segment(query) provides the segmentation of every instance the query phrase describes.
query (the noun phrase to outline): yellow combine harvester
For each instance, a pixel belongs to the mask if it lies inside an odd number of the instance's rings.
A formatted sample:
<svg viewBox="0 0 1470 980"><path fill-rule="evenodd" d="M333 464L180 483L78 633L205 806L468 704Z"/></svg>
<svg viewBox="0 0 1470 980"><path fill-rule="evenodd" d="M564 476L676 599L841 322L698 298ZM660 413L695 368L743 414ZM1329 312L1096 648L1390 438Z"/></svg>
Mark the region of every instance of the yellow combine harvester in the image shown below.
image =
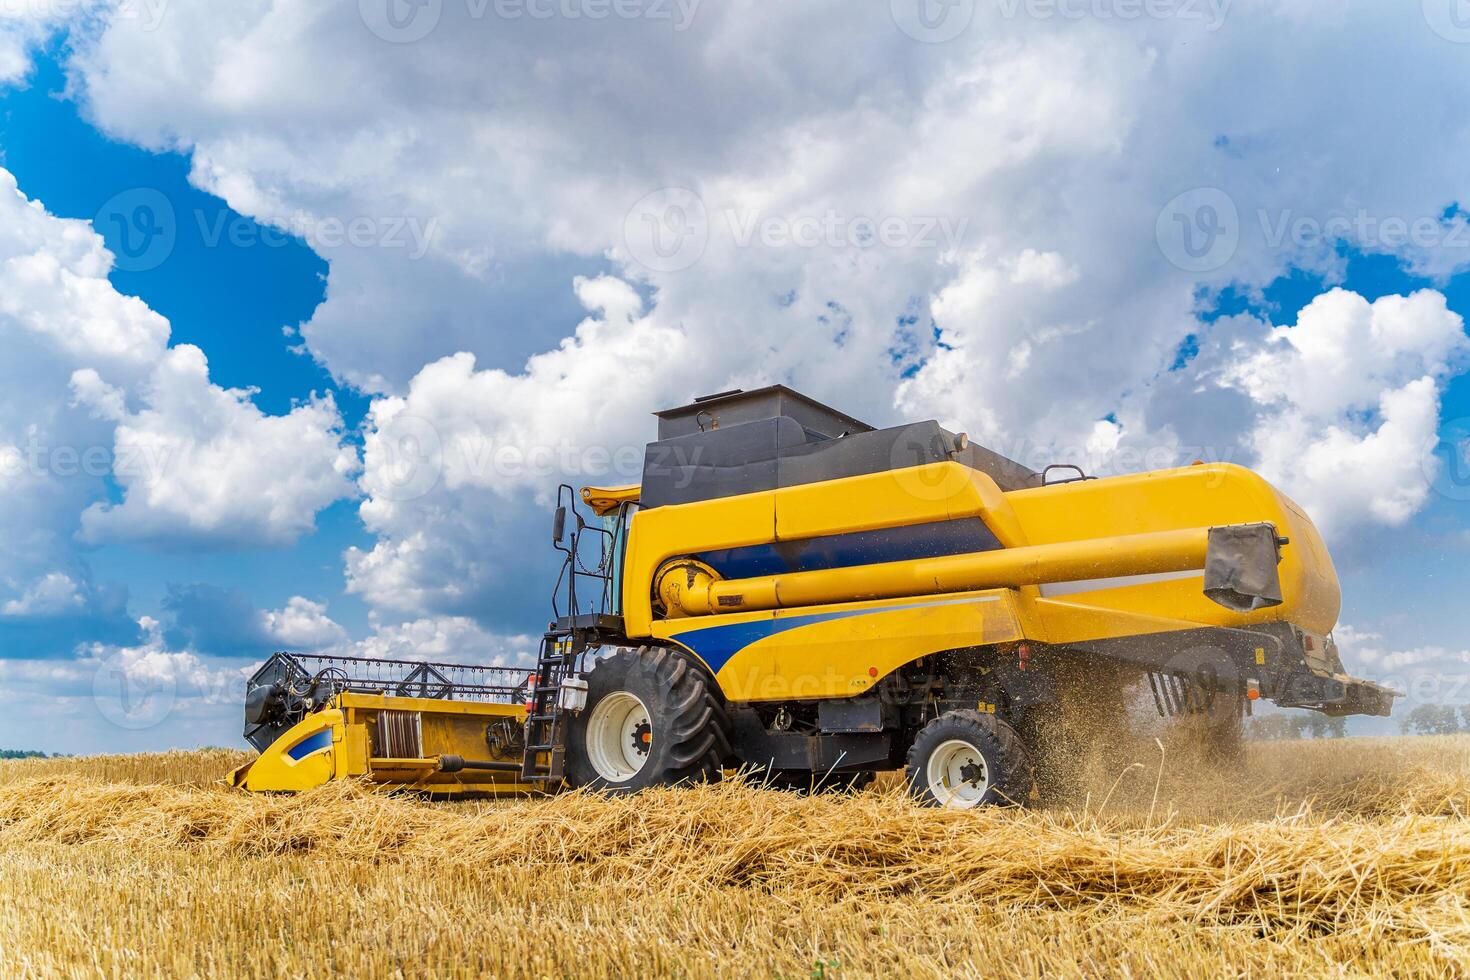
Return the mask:
<svg viewBox="0 0 1470 980"><path fill-rule="evenodd" d="M1241 466L1212 463L1100 480L1063 466L1035 473L931 422L878 430L781 386L707 397L659 414L658 439L648 446L641 485L561 491L552 537L565 556L557 609L534 672L501 672L494 683L457 683L444 665L392 664L378 684L331 663L312 672L303 658L273 657L251 683L246 734L264 754L231 778L251 790L290 790L350 775L440 792L520 792L586 786L613 793L715 777L732 766L756 767L777 784L858 786L876 771L906 768L912 793L927 803L957 807L1023 800L1032 789L1035 756L1048 754L1047 722L1075 692L1145 680L1160 714L1208 713L1232 722L1258 699L1335 714L1389 714L1395 692L1345 675L1331 636L1339 608L1339 585L1321 536L1298 505Z"/></svg>

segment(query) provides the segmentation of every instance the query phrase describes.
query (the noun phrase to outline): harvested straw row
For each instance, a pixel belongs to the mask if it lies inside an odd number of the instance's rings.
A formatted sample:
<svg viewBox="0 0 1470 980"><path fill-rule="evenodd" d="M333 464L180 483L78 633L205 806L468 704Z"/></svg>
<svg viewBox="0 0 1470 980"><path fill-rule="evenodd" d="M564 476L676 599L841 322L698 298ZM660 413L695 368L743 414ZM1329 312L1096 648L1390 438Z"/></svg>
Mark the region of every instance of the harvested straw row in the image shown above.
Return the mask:
<svg viewBox="0 0 1470 980"><path fill-rule="evenodd" d="M208 782L241 754L217 752L0 762L0 975L26 977L168 975L631 976L1271 975L1470 975L1466 867L1470 737L1254 745L1243 765L1210 771L1173 742L1165 753L1151 740L1097 766L1100 782L1083 784L1082 806L955 815L914 809L892 789L848 799L802 799L731 784L616 801L582 797L486 804L431 804L343 785L298 798L247 798Z"/></svg>
<svg viewBox="0 0 1470 980"><path fill-rule="evenodd" d="M484 807L436 807L376 794L346 783L294 798L265 799L163 786L144 787L52 778L0 788L0 846L32 842L194 849L256 857L307 852L326 859L357 861L399 860L416 866L571 868L591 882L628 881L649 889L738 887L848 901L910 895L946 902L983 895L989 902L1021 908L1114 910L1215 924L1254 922L1266 927L1337 929L1371 925L1378 932L1432 935L1470 944L1470 912L1445 896L1470 896L1470 822L1411 814L1371 821L1301 815L1240 824L1185 826L1040 811L938 812L918 809L892 794L868 794L846 799L799 799L732 783L611 800L575 794L548 800Z"/></svg>

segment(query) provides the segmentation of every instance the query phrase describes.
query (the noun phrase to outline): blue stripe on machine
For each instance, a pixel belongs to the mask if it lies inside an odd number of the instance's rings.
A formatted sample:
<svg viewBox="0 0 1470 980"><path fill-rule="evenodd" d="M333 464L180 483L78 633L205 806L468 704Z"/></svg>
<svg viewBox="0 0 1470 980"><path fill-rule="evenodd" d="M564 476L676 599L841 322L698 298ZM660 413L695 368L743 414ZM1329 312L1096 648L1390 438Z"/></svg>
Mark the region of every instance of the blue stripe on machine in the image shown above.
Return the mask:
<svg viewBox="0 0 1470 980"><path fill-rule="evenodd" d="M316 732L308 736L288 749L286 754L294 761L299 761L309 755L330 748L332 743L332 732L328 729Z"/></svg>
<svg viewBox="0 0 1470 980"><path fill-rule="evenodd" d="M694 629L674 635L673 639L692 650L717 674L737 652L748 646L775 634L792 629L827 621L858 616L875 615L927 606L936 606L970 602L995 601L988 597L970 597L958 600L952 599L914 603L896 606L839 611L801 616L766 619Z"/></svg>
<svg viewBox="0 0 1470 980"><path fill-rule="evenodd" d="M980 518L962 518L928 523L846 533L701 553L695 556L717 570L725 579L734 579L959 554L1001 549L999 541Z"/></svg>

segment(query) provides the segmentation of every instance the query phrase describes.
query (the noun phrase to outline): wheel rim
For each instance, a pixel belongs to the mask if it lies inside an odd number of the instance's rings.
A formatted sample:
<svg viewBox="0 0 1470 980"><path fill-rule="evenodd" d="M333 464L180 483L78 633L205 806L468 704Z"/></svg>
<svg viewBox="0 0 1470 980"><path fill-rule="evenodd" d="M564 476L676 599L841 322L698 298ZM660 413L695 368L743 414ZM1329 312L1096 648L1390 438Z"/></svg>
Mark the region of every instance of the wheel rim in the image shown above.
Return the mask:
<svg viewBox="0 0 1470 980"><path fill-rule="evenodd" d="M586 730L586 743L588 758L597 774L609 782L624 782L636 775L646 765L652 742L651 717L647 708L639 698L627 692L614 692L601 700L591 711Z"/></svg>
<svg viewBox="0 0 1470 980"><path fill-rule="evenodd" d="M952 739L941 744L931 753L926 768L926 774L929 791L940 805L948 808L967 809L979 805L990 787L990 775L984 756L976 746L966 740Z"/></svg>

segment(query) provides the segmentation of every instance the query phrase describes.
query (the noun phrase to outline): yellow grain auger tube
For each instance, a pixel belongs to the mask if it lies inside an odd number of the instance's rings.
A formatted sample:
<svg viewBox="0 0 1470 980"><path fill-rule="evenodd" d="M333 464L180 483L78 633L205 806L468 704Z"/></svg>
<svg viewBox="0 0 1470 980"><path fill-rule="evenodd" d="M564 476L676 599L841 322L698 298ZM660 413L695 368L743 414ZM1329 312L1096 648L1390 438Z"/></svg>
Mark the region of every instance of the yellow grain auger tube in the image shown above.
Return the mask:
<svg viewBox="0 0 1470 980"><path fill-rule="evenodd" d="M1259 699L1336 714L1389 714L1395 692L1344 675L1331 634L1339 609L1339 585L1320 535L1300 508L1252 471L1216 463L1105 479L1052 479L979 447L931 422L878 430L781 386L710 396L658 414L658 439L648 446L641 485L560 491L552 539L567 557L528 701L519 772L503 775L515 789L587 786L610 793L712 778L731 767L756 767L775 785L846 787L863 784L877 771L904 768L916 798L950 808L1025 801L1032 793L1036 757L1055 757L1047 726L1064 700L1141 682L1161 714L1207 713L1227 731ZM368 724L366 755L385 752Z"/></svg>

